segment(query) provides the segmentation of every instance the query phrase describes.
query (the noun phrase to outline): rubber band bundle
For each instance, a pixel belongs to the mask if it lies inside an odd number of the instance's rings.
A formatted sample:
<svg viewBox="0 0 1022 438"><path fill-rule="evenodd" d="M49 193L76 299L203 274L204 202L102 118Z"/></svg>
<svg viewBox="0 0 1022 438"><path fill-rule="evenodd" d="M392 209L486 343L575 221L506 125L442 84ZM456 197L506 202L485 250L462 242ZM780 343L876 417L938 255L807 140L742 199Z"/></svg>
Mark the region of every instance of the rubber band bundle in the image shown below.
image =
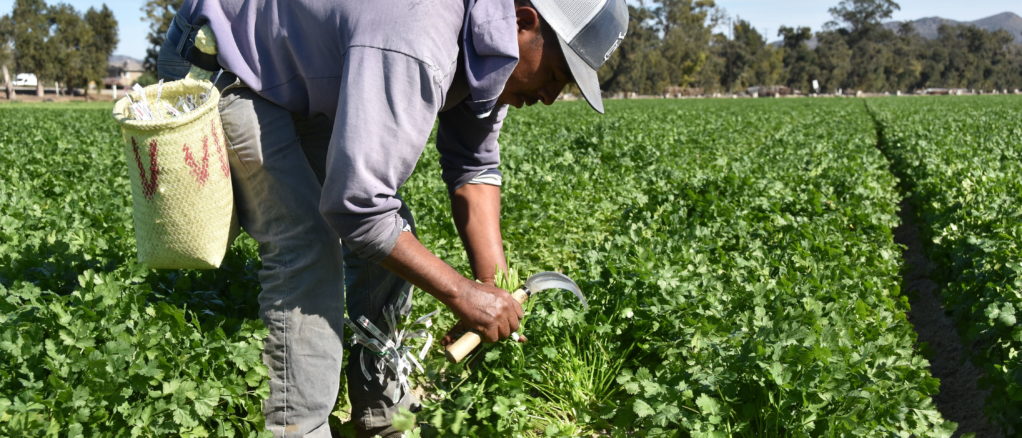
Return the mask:
<svg viewBox="0 0 1022 438"><path fill-rule="evenodd" d="M374 374L382 385L387 370L393 373L398 382L391 394L385 394L395 403L400 399L403 390L406 394L410 389L409 377L414 368L420 372L424 372L421 364L433 343L433 336L428 330L432 324L431 319L438 311L425 315L410 323L400 316L395 306L391 305L385 308L383 314L385 321L392 330L387 335L364 316L360 316L356 321L345 319L345 323L352 332L351 344L361 345L366 348L359 359L362 373L367 379L372 380ZM408 344L410 340L425 338L424 345L417 349ZM371 362L371 354L378 356L381 360ZM405 322L401 328L398 324L399 320ZM419 354L413 354L416 349ZM413 330L417 326L421 327Z"/></svg>

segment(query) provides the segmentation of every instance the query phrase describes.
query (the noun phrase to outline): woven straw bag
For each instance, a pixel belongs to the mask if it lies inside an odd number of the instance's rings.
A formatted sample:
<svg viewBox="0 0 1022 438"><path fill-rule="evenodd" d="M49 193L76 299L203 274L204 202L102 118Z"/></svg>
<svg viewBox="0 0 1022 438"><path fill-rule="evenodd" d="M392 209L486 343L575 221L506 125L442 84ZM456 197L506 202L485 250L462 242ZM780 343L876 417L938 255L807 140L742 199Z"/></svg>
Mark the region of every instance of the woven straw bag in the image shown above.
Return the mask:
<svg viewBox="0 0 1022 438"><path fill-rule="evenodd" d="M190 78L147 87L143 91L146 100L155 107L158 100L172 104L180 97L207 94L206 98L196 108L177 117L151 120L136 120L131 113L131 101L126 97L116 102L113 114L120 124L132 190L135 233L140 261L152 268L179 269L211 269L219 267L227 248L237 233L237 226L225 136L217 108L220 94L210 82ZM136 102L142 97L134 93Z"/></svg>

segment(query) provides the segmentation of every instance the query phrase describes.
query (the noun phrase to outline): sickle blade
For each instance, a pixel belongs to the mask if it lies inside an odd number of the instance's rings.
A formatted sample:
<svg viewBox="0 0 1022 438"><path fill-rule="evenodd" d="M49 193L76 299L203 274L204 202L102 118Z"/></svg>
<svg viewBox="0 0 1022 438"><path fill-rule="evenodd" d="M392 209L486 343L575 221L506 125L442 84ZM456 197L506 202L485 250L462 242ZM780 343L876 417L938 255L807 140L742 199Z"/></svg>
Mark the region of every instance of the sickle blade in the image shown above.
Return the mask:
<svg viewBox="0 0 1022 438"><path fill-rule="evenodd" d="M585 309L588 310L588 303L582 292L576 283L568 277L563 274L555 272L540 272L528 278L525 284L525 288L529 291L530 295L548 289L561 289L571 291L580 301Z"/></svg>

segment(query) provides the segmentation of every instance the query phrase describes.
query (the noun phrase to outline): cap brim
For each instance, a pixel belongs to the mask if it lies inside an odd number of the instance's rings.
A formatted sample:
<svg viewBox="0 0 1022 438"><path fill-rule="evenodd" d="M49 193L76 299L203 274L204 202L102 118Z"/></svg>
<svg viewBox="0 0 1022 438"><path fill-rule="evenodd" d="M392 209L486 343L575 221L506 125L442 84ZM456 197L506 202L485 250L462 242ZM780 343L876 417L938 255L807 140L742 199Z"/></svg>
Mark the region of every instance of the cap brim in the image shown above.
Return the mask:
<svg viewBox="0 0 1022 438"><path fill-rule="evenodd" d="M604 109L597 71L591 67L558 35L558 39L563 54L577 85L585 98L592 108L599 113L604 114Z"/></svg>

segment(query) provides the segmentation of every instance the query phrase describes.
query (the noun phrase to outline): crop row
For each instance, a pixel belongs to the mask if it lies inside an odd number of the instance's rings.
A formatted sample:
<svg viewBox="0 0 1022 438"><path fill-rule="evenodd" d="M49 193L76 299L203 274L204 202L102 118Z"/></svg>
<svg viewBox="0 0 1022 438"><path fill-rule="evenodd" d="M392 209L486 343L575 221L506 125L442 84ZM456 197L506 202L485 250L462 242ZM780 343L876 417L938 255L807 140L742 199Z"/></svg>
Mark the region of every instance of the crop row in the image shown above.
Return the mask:
<svg viewBox="0 0 1022 438"><path fill-rule="evenodd" d="M1009 433L1022 431L1022 312L1022 126L1022 102L1016 98L987 98L978 99L886 101L871 102L884 136L883 147L905 179L928 238L928 254L938 264L944 300L975 354L975 361L985 368L985 386L991 390L987 408L992 417L1006 427Z"/></svg>

